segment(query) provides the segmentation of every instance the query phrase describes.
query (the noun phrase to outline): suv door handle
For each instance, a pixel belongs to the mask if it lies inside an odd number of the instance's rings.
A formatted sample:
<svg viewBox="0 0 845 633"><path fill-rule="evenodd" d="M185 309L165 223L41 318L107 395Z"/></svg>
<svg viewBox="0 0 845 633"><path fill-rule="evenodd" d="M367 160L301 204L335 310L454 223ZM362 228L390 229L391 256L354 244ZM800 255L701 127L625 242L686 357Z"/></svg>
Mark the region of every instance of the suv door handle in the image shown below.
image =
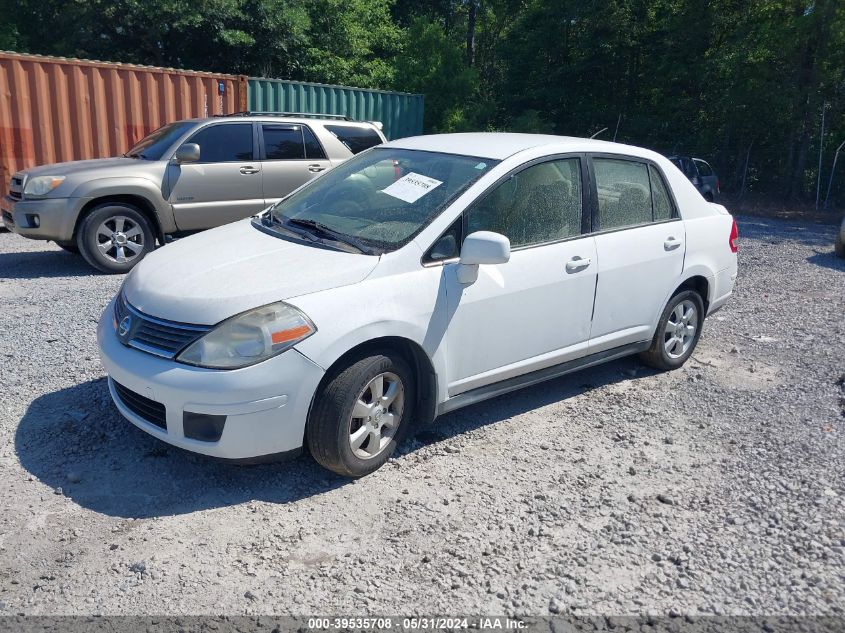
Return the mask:
<svg viewBox="0 0 845 633"><path fill-rule="evenodd" d="M312 165L308 165L308 171L314 173L318 173L325 170L327 168L318 164L310 164Z"/></svg>
<svg viewBox="0 0 845 633"><path fill-rule="evenodd" d="M682 242L674 237L670 235L664 242L664 250L669 251L674 250L681 246Z"/></svg>
<svg viewBox="0 0 845 633"><path fill-rule="evenodd" d="M565 266L567 273L573 273L585 269L590 266L591 262L591 258L582 258L579 256L574 256L571 260L567 262Z"/></svg>
<svg viewBox="0 0 845 633"><path fill-rule="evenodd" d="M254 174L259 172L259 169L252 166L242 166L240 169L240 173L245 175Z"/></svg>

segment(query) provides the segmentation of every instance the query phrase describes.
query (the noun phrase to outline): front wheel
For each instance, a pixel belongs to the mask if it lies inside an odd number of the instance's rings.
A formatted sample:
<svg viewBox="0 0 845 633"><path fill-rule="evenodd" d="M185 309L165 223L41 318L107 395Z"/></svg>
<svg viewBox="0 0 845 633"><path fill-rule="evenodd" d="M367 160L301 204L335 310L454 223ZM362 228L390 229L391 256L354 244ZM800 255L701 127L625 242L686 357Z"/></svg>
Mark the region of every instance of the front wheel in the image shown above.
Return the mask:
<svg viewBox="0 0 845 633"><path fill-rule="evenodd" d="M84 258L91 266L105 273L125 273L132 269L144 256L154 248L154 234L149 221L139 210L130 205L122 203L104 203L96 208L84 218L77 232L77 245Z"/></svg>
<svg viewBox="0 0 845 633"><path fill-rule="evenodd" d="M686 290L673 295L662 313L650 348L640 355L641 361L653 367L663 370L670 370L680 368L692 354L700 337L704 319L703 301L698 293L692 290Z"/></svg>
<svg viewBox="0 0 845 633"><path fill-rule="evenodd" d="M363 358L352 364L331 379L317 397L306 427L307 444L315 460L326 468L341 475L356 478L372 473L387 461L408 429L415 395L413 375L407 364L393 353L387 352Z"/></svg>

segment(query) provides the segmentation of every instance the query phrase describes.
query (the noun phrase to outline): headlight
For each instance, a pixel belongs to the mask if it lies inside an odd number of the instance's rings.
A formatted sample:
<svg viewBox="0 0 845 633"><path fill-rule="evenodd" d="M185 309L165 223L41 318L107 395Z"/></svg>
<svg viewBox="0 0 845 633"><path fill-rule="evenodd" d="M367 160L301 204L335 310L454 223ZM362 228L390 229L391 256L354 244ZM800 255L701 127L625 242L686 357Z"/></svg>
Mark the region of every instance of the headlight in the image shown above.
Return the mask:
<svg viewBox="0 0 845 633"><path fill-rule="evenodd" d="M60 185L65 180L65 176L37 176L27 180L24 191L25 195L43 196L50 192Z"/></svg>
<svg viewBox="0 0 845 633"><path fill-rule="evenodd" d="M231 369L243 367L260 362L287 350L316 332L316 327L301 311L283 302L277 302L235 316L223 322L185 349L176 359L181 362L208 368Z"/></svg>

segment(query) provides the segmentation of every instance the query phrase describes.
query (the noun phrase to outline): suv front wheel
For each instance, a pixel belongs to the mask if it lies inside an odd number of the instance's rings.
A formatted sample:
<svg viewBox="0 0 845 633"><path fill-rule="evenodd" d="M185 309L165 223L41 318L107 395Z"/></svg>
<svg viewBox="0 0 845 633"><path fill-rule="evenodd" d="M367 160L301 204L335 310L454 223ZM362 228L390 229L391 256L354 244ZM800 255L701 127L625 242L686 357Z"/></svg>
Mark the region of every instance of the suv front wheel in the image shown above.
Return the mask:
<svg viewBox="0 0 845 633"><path fill-rule="evenodd" d="M126 273L154 248L155 237L149 221L137 208L125 203L104 203L94 208L83 220L78 230L76 239L79 250L87 262L96 269L106 273Z"/></svg>

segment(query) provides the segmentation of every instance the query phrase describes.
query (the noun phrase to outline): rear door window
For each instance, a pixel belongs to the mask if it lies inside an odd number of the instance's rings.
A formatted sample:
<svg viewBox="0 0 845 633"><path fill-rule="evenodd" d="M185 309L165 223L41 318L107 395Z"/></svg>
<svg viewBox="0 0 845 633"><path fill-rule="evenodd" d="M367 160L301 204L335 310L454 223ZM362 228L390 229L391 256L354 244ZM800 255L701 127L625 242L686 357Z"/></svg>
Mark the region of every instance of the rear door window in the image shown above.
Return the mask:
<svg viewBox="0 0 845 633"><path fill-rule="evenodd" d="M264 142L264 160L297 160L305 158L305 149L302 130L301 126L262 125L262 130Z"/></svg>
<svg viewBox="0 0 845 633"><path fill-rule="evenodd" d="M346 126L334 125L325 125L326 129L331 133L354 154L356 154L382 143L382 139L373 127Z"/></svg>
<svg viewBox="0 0 845 633"><path fill-rule="evenodd" d="M311 129L307 126L303 126L303 130L306 158L314 160L315 159L322 160L326 159L326 156L322 146Z"/></svg>
<svg viewBox="0 0 845 633"><path fill-rule="evenodd" d="M228 123L207 126L192 136L187 142L199 144L200 148L200 163L241 162L253 160L253 132L251 123Z"/></svg>
<svg viewBox="0 0 845 633"><path fill-rule="evenodd" d="M595 158L593 161L598 201L598 218L599 230L610 230L650 223L653 217L648 166L644 163L621 159Z"/></svg>
<svg viewBox="0 0 845 633"><path fill-rule="evenodd" d="M649 173L651 185L653 208L653 218L655 222L665 221L671 219L674 215L673 205L664 181L662 177L654 166L649 165Z"/></svg>

